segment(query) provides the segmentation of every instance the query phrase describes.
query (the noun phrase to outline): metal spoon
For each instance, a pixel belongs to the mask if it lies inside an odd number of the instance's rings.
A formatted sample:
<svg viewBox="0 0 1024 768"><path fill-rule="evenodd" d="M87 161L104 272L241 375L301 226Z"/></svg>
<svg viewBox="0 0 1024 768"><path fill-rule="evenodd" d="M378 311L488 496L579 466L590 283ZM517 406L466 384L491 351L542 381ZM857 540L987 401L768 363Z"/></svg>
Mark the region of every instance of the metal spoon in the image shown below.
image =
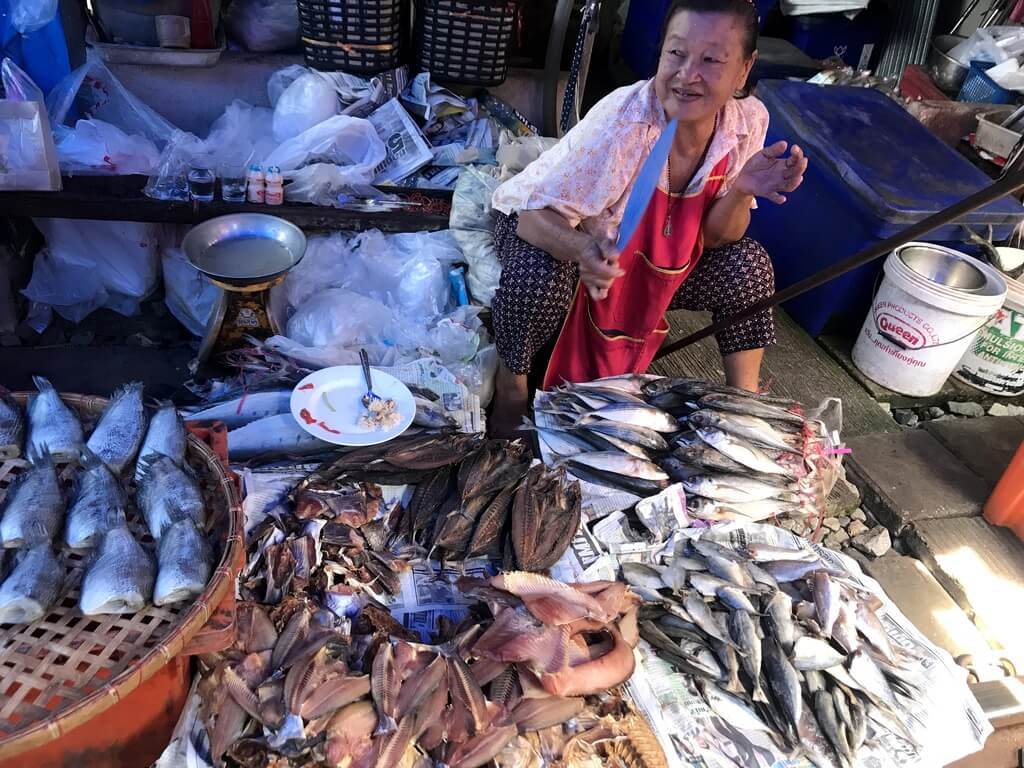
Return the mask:
<svg viewBox="0 0 1024 768"><path fill-rule="evenodd" d="M372 391L372 380L370 367L366 350L361 348L359 353L363 371L364 379L367 387L367 391L362 398L362 404L369 409L370 404L374 401L383 399Z"/></svg>

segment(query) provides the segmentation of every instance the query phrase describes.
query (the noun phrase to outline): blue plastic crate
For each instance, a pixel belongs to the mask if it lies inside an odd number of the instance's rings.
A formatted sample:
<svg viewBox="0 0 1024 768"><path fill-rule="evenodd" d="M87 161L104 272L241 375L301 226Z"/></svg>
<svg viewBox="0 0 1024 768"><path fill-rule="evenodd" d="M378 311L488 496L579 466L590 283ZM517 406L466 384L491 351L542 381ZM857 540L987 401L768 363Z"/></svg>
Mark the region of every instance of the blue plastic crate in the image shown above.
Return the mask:
<svg viewBox="0 0 1024 768"><path fill-rule="evenodd" d="M989 62L972 61L968 74L965 79L958 96L958 101L965 102L1001 104L1009 104L1014 102L1017 96L1016 92L1001 87L986 74L986 70L994 66Z"/></svg>

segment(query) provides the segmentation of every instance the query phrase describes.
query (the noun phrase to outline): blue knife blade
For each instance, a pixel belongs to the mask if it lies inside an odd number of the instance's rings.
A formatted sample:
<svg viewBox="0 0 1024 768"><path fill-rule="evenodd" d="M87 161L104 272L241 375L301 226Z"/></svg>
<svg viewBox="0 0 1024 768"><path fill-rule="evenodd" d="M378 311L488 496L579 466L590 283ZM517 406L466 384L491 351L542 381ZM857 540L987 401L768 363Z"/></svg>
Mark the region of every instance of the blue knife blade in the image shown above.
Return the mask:
<svg viewBox="0 0 1024 768"><path fill-rule="evenodd" d="M642 165L626 205L616 245L617 250L621 252L632 238L644 215L660 179L670 152L678 121L673 119L668 124L652 149L648 157Z"/></svg>

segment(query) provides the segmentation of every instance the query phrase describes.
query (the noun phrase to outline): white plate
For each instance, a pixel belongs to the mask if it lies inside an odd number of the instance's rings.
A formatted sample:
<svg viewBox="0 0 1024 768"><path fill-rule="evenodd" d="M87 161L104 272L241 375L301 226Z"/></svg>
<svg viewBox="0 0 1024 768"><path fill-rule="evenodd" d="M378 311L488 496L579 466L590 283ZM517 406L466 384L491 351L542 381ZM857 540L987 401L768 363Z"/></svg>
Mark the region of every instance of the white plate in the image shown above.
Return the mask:
<svg viewBox="0 0 1024 768"><path fill-rule="evenodd" d="M366 446L382 443L401 435L411 424L415 415L415 401L408 387L393 376L376 370L372 371L373 391L382 398L395 400L400 422L393 428L380 430L368 429L359 425L359 419L367 412L361 401L366 389L361 366L345 365L315 371L303 379L292 392L290 403L291 412L297 423L307 432L324 441L339 445L354 446Z"/></svg>

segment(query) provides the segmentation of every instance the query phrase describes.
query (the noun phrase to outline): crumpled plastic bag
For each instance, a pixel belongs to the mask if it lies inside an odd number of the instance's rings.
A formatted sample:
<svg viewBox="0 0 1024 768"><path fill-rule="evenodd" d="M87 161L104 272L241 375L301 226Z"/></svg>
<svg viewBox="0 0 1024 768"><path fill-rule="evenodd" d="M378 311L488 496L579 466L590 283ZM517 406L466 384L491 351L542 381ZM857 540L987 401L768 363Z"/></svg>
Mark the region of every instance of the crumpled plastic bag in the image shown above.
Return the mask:
<svg viewBox="0 0 1024 768"><path fill-rule="evenodd" d="M0 82L3 86L5 100L28 102L32 101L45 105L44 95L41 90L27 73L23 70L10 58L5 57L0 64Z"/></svg>
<svg viewBox="0 0 1024 768"><path fill-rule="evenodd" d="M22 293L31 300L50 305L61 315L72 322L78 322L97 308L106 307L125 315L132 315L138 311L139 301L149 295L156 286L159 244L157 225L135 222L76 220L48 218L33 220L46 239L47 245L37 256L30 282Z"/></svg>
<svg viewBox="0 0 1024 768"><path fill-rule="evenodd" d="M354 186L367 183L366 172L361 167L343 166L326 163L316 163L293 171L288 171L283 174L286 183L284 189L285 199L290 202L304 202L326 207L338 207L342 205L339 196Z"/></svg>
<svg viewBox="0 0 1024 768"><path fill-rule="evenodd" d="M289 84L275 102L272 121L272 131L275 141L282 142L293 138L339 113L340 103L334 87L325 78L314 72L308 72L303 74Z"/></svg>
<svg viewBox="0 0 1024 768"><path fill-rule="evenodd" d="M48 24L55 18L58 8L58 0L10 0L9 10L11 18L11 24L20 35L27 35L37 31Z"/></svg>
<svg viewBox="0 0 1024 768"><path fill-rule="evenodd" d="M143 191L145 195L151 198L161 200L189 201L189 193L187 177L192 158L206 152L205 144L192 134L178 130L168 142L160 156L155 172L151 174Z"/></svg>
<svg viewBox="0 0 1024 768"><path fill-rule="evenodd" d="M264 107L255 107L242 100L235 100L226 107L224 112L212 125L205 141L205 151L216 159L239 158L249 163L261 163L279 144L272 135L272 110Z"/></svg>
<svg viewBox="0 0 1024 768"><path fill-rule="evenodd" d="M494 190L500 185L497 169L487 166L470 166L464 169L454 190L450 219L451 234L460 247L468 266L466 278L467 286L474 300L485 306L490 306L499 284L502 268L497 255L493 233L495 216L491 203Z"/></svg>
<svg viewBox="0 0 1024 768"><path fill-rule="evenodd" d="M65 171L120 175L141 174L147 175L153 172L160 160L160 152L153 142L141 135L129 135L115 126L105 121L96 119L84 119L77 122L73 129L58 124L54 129L55 146L61 169Z"/></svg>
<svg viewBox="0 0 1024 768"><path fill-rule="evenodd" d="M396 321L393 312L381 303L373 299L343 288L330 288L315 294L302 305L288 321L287 336L294 341L307 347L354 348L373 342L382 342L394 333Z"/></svg>
<svg viewBox="0 0 1024 768"><path fill-rule="evenodd" d="M295 170L307 164L319 162L326 162L346 167L350 172L363 178L363 183L370 182L375 168L387 157L386 149L372 125L364 119L338 115L320 123L278 146L266 159L267 165L277 166L283 171Z"/></svg>
<svg viewBox="0 0 1024 768"><path fill-rule="evenodd" d="M221 293L222 289L213 284L189 262L180 249L174 248L162 252L161 261L165 292L164 301L173 316L194 335L201 337L205 335L207 324Z"/></svg>
<svg viewBox="0 0 1024 768"><path fill-rule="evenodd" d="M501 133L496 157L498 164L502 168L503 179L519 173L546 151L558 143L557 139L549 137L531 136L517 136L506 130Z"/></svg>
<svg viewBox="0 0 1024 768"><path fill-rule="evenodd" d="M85 63L71 73L53 88L45 101L52 124L70 126L84 118L94 118L110 123L129 135L141 135L162 148L178 129L172 124L128 91L106 66L96 51L90 48Z"/></svg>
<svg viewBox="0 0 1024 768"><path fill-rule="evenodd" d="M296 47L299 41L299 21L296 0L234 0L225 10L223 16L225 24L231 37L242 44L249 51L265 53L290 50Z"/></svg>

